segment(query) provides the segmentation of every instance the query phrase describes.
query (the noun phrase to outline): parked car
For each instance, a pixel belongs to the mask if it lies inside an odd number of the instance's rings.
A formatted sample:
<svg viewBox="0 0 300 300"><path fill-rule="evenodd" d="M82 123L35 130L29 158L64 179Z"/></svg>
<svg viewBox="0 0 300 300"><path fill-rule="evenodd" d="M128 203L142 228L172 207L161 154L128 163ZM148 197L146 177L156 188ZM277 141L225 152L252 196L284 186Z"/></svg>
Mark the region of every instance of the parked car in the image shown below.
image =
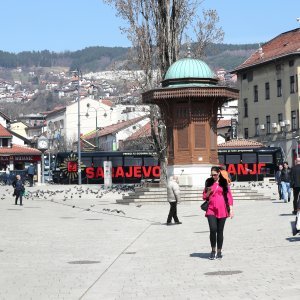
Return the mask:
<svg viewBox="0 0 300 300"><path fill-rule="evenodd" d="M7 184L7 182L9 182L10 186L15 179L16 179L16 175L20 175L24 185L26 186L30 186L30 183L26 170L14 170L10 172L9 178L7 178L7 174L4 172L0 174L0 185L2 185L2 186Z"/></svg>

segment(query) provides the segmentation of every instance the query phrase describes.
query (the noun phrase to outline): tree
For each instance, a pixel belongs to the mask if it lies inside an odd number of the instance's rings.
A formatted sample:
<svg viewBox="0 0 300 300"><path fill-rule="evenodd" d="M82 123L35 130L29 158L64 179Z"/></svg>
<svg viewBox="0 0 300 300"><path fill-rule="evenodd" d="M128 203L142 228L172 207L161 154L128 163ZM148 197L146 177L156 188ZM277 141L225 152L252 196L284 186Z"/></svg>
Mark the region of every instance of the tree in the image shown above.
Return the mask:
<svg viewBox="0 0 300 300"><path fill-rule="evenodd" d="M132 44L132 49L134 62L144 71L144 82L143 89L146 90L157 87L170 65L178 59L184 36L189 39L189 30L193 27L197 40L197 45L196 50L199 55L204 55L204 50L207 45L213 42L221 42L224 36L222 29L217 27L218 17L216 10L202 10L203 15L202 19L197 13L202 1L198 0L103 0L107 3L115 7L118 16L124 19L129 26L121 29L128 37ZM161 163L162 175L162 179L164 182L166 171L165 165L166 149L166 138L165 130L160 130L161 135L156 134L155 127L162 122L158 108L152 105L150 114L152 135L157 153Z"/></svg>

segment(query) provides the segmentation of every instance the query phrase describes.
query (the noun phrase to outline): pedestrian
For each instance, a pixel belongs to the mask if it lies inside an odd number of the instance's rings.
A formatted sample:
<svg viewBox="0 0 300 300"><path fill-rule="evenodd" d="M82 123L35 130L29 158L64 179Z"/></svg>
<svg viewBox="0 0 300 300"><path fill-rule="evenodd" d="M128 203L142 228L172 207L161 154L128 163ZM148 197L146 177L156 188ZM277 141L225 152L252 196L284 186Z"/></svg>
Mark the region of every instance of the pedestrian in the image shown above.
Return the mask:
<svg viewBox="0 0 300 300"><path fill-rule="evenodd" d="M30 187L34 186L33 185L33 178L35 174L35 169L32 163L31 163L27 170L27 175L28 173L30 183Z"/></svg>
<svg viewBox="0 0 300 300"><path fill-rule="evenodd" d="M290 202L291 190L291 170L289 167L288 162L284 162L283 164L283 168L281 172L280 180L282 189L282 193L283 199L285 203Z"/></svg>
<svg viewBox="0 0 300 300"><path fill-rule="evenodd" d="M170 205L170 208L167 220L167 225L171 225L172 217L174 220L175 224L183 224L179 220L177 216L177 205L180 200L180 188L178 182L178 177L176 176L171 176L169 179L167 187L167 198Z"/></svg>
<svg viewBox="0 0 300 300"><path fill-rule="evenodd" d="M10 173L10 168L8 165L6 168L6 172L5 170L6 174L6 185L10 185L11 184Z"/></svg>
<svg viewBox="0 0 300 300"><path fill-rule="evenodd" d="M22 203L23 192L24 194L25 190L25 189L20 175L16 175L16 179L12 184L12 185L14 188L14 194L13 194L15 197L15 204L16 206L19 198L20 200L20 206L24 205Z"/></svg>
<svg viewBox="0 0 300 300"><path fill-rule="evenodd" d="M282 200L282 191L281 178L281 174L283 167L282 163L281 165L280 163L278 166L278 169L275 174L275 181L278 187L279 200Z"/></svg>
<svg viewBox="0 0 300 300"><path fill-rule="evenodd" d="M300 189L300 158L299 156L296 160L296 165L291 168L291 186L293 189L293 214L296 214L297 212L298 205L297 205Z"/></svg>
<svg viewBox="0 0 300 300"><path fill-rule="evenodd" d="M222 259L223 233L226 220L229 217L233 218L234 214L233 209L233 199L230 188L226 179L223 177L219 167L211 167L211 177L207 179L205 183L205 187L203 193L203 200L209 201L207 210L205 216L207 217L210 230L210 242L212 250L209 259ZM217 253L216 250L216 245L217 247Z"/></svg>

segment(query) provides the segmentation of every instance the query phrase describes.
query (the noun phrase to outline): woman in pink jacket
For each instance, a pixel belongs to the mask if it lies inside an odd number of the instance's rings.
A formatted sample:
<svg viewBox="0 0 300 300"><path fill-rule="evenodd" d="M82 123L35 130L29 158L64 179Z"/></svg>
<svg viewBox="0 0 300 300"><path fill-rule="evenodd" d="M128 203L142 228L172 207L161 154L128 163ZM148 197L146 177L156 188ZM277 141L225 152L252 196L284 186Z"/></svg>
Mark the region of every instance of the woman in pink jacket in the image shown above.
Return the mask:
<svg viewBox="0 0 300 300"><path fill-rule="evenodd" d="M209 201L208 208L206 212L206 216L208 220L210 231L210 241L212 249L209 259L213 260L214 258L222 259L223 234L226 218L234 216L233 207L233 200L231 192L226 179L221 175L219 167L211 167L211 177L206 180L205 184L205 188L203 192L203 200ZM216 245L217 247L217 253L216 250Z"/></svg>

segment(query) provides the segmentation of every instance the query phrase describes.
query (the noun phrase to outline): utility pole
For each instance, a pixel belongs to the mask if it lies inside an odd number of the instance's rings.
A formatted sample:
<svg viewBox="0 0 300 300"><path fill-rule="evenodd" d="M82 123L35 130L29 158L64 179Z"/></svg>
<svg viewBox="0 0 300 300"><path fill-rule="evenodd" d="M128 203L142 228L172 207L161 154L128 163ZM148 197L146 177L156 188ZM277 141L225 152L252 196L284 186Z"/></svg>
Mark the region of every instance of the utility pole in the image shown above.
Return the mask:
<svg viewBox="0 0 300 300"><path fill-rule="evenodd" d="M78 185L80 185L82 184L81 171L81 146L80 119L80 81L81 73L79 69L75 70L77 71L73 71L74 79L71 81L74 82L76 84L76 88L78 93L77 99L78 105L78 135L77 150L78 164L77 168L78 176Z"/></svg>

